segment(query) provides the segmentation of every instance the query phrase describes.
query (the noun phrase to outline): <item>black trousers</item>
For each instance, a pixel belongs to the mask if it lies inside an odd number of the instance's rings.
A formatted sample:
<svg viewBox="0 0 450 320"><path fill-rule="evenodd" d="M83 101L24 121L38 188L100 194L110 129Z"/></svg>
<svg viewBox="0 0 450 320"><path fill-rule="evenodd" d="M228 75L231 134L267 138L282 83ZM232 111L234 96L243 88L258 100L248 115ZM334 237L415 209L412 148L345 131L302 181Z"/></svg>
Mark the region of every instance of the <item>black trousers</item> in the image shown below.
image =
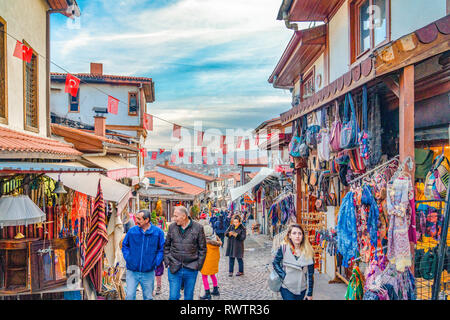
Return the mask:
<svg viewBox="0 0 450 320"><path fill-rule="evenodd" d="M236 258L238 262L238 266L239 272L243 273L244 271L244 265L243 260L244 259L240 258L229 257L229 272L233 274L235 261Z"/></svg>

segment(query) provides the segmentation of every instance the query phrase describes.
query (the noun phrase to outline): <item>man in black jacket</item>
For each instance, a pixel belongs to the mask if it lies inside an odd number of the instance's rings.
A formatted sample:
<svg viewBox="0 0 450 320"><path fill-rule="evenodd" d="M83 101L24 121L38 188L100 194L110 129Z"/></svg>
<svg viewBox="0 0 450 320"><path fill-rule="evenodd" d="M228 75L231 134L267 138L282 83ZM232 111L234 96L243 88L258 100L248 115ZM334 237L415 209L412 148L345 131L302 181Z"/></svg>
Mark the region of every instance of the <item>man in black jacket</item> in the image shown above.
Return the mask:
<svg viewBox="0 0 450 320"><path fill-rule="evenodd" d="M184 283L184 300L193 300L194 290L198 272L203 266L206 256L206 240L203 228L200 224L192 220L189 216L187 208L183 206L177 206L174 210L174 214L172 220L176 223L172 223L169 227L164 247L164 264L169 268L168 277L170 285L170 289L169 300L179 300L180 294L181 284Z"/></svg>

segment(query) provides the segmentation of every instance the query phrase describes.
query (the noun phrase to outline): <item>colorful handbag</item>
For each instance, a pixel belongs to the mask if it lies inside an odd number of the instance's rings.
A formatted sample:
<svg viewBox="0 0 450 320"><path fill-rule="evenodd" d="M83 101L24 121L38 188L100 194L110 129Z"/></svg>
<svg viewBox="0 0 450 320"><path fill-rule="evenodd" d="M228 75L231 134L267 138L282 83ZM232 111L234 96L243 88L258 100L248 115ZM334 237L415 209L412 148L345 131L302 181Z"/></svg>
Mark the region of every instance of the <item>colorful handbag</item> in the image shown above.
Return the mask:
<svg viewBox="0 0 450 320"><path fill-rule="evenodd" d="M363 84L362 91L362 99L363 121L363 130L358 134L359 152L360 155L364 162L367 163L369 159L369 144L368 121L368 113L367 90L367 86Z"/></svg>
<svg viewBox="0 0 450 320"><path fill-rule="evenodd" d="M321 114L321 124L322 128L319 132L317 138L317 150L318 156L320 161L329 161L330 158L329 133L326 123L326 110L327 109L323 108Z"/></svg>
<svg viewBox="0 0 450 320"><path fill-rule="evenodd" d="M361 149L357 148L355 149L347 150L347 153L349 157L350 161L350 167L352 171L356 174L360 174L365 172L365 166L363 158L360 155L360 150Z"/></svg>
<svg viewBox="0 0 450 320"><path fill-rule="evenodd" d="M436 200L440 201L446 199L447 192L449 184L450 168L450 163L448 159L441 153L434 161L431 169L426 177L425 184L424 194L427 199L432 200Z"/></svg>
<svg viewBox="0 0 450 320"><path fill-rule="evenodd" d="M289 153L292 157L297 158L295 157L300 157L300 153L299 152L300 146L302 143L302 137L296 135L294 136L293 136L289 144Z"/></svg>
<svg viewBox="0 0 450 320"><path fill-rule="evenodd" d="M339 105L336 99L335 104L336 109L335 112L336 112L335 119L333 123L330 131L329 140L330 151L333 152L338 152L341 150L340 145L340 138L342 127L342 123L339 117Z"/></svg>
<svg viewBox="0 0 450 320"><path fill-rule="evenodd" d="M358 125L356 119L356 115L352 96L350 92L345 95L344 112L344 120L340 137L340 145L341 149L352 149L358 146ZM350 104L351 112L350 120L348 118L348 104Z"/></svg>
<svg viewBox="0 0 450 320"><path fill-rule="evenodd" d="M332 190L333 188L333 192L329 192L327 195L326 200L327 198L327 205L330 206L337 206L337 198L334 183L332 179L330 183L331 185Z"/></svg>

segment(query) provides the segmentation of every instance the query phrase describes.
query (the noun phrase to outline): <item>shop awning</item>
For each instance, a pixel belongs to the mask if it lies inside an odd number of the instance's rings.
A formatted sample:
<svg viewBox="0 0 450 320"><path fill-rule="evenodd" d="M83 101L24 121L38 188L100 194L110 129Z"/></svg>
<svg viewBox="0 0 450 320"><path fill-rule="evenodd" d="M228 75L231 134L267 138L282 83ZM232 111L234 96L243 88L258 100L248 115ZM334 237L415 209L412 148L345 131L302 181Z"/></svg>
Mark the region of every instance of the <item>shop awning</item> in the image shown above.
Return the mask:
<svg viewBox="0 0 450 320"><path fill-rule="evenodd" d="M230 189L231 201L233 201L240 197L242 195L250 191L257 185L269 176L275 173L276 172L272 169L268 168L262 168L258 173L251 181L244 185L239 187Z"/></svg>
<svg viewBox="0 0 450 320"><path fill-rule="evenodd" d="M79 163L75 162L67 163L47 163L25 162L0 162L0 173L62 173L73 172L71 173L90 172L103 172L103 169L95 168L88 168Z"/></svg>
<svg viewBox="0 0 450 320"><path fill-rule="evenodd" d="M21 195L19 196L4 196L0 198L0 227L26 225L44 222L46 219L45 213L26 195Z"/></svg>
<svg viewBox="0 0 450 320"><path fill-rule="evenodd" d="M138 174L138 168L134 165L129 162L125 159L119 156L112 155L102 156L90 156L86 155L82 157L88 161L97 166L106 170L107 170L107 176L112 179L117 180L123 178L127 178L139 175Z"/></svg>
<svg viewBox="0 0 450 320"><path fill-rule="evenodd" d="M48 173L46 175L56 181L60 178L60 179L66 187L93 197L96 197L97 193L98 180L101 179L101 184L104 200L120 203L126 200L127 202L131 194L131 188L112 179L98 173L94 172L92 173L60 173L62 174L54 173Z"/></svg>

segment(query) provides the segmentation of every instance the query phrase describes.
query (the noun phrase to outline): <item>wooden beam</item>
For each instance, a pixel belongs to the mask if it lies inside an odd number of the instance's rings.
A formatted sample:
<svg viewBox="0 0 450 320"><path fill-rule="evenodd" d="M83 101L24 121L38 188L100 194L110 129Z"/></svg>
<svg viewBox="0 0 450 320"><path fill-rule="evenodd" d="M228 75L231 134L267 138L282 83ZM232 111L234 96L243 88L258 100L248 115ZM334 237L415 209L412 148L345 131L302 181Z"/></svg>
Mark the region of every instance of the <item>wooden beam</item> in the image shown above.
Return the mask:
<svg viewBox="0 0 450 320"><path fill-rule="evenodd" d="M144 128L140 126L136 126L120 125L106 125L106 129L110 130L114 130L131 131L144 131Z"/></svg>
<svg viewBox="0 0 450 320"><path fill-rule="evenodd" d="M414 89L414 65L411 65L404 67L400 75L400 86L399 109L399 135L400 143L399 145L400 161L405 160L409 155L414 161L414 98L415 94ZM412 179L412 183L414 183L414 168L410 172L409 168L405 168L410 174Z"/></svg>
<svg viewBox="0 0 450 320"><path fill-rule="evenodd" d="M394 80L392 76L388 76L383 79L383 81L386 85L397 97L398 98L400 97L399 88L399 84Z"/></svg>

